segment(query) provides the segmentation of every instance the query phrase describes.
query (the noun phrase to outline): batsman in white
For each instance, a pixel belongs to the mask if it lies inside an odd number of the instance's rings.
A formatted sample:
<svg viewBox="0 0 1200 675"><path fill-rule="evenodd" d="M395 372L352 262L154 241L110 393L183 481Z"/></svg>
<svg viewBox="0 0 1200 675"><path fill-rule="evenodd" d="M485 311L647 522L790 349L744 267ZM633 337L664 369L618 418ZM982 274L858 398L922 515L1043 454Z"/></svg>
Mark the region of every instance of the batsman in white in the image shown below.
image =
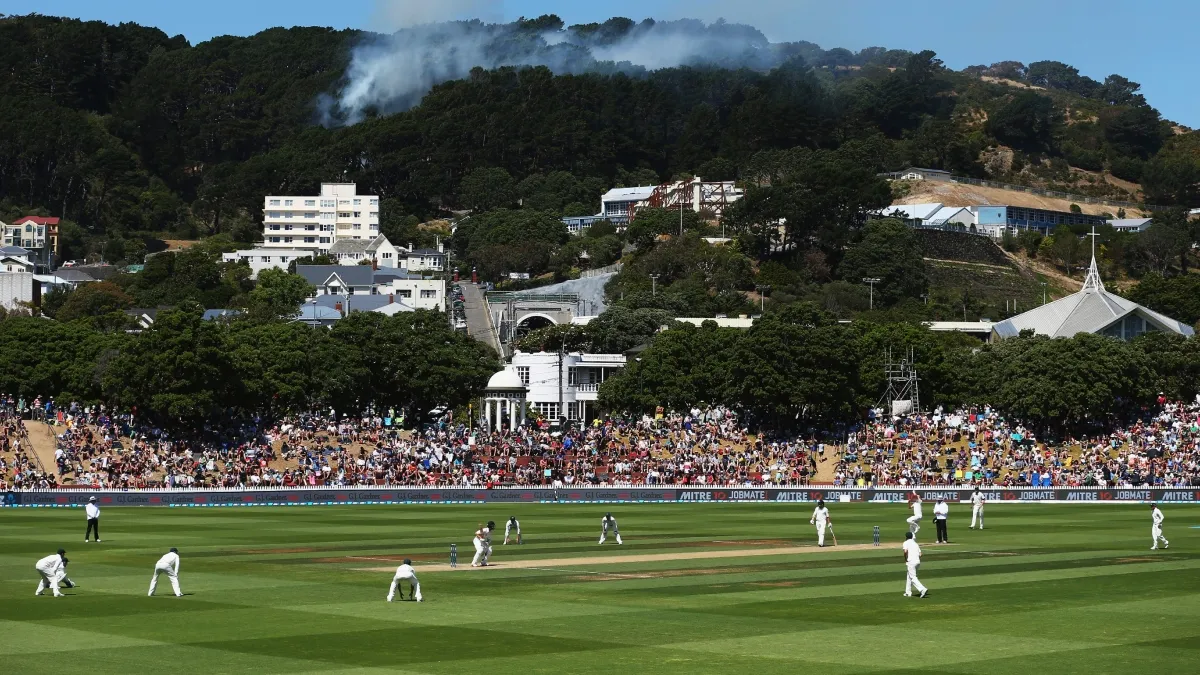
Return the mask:
<svg viewBox="0 0 1200 675"><path fill-rule="evenodd" d="M814 510L810 523L816 526L819 547L824 547L825 532L831 524L831 521L828 508L824 504L824 500L818 500L817 505Z"/></svg>
<svg viewBox="0 0 1200 675"><path fill-rule="evenodd" d="M397 591L399 590L400 600L404 600L403 590L399 583L405 579L410 582L412 599L418 602L422 602L423 598L415 571L411 564L411 559L405 558L402 563L397 569L391 584L386 600L391 603Z"/></svg>
<svg viewBox="0 0 1200 675"><path fill-rule="evenodd" d="M180 559L177 548L172 547L167 554L163 555L155 564L154 572L149 589L148 596L154 596L158 581L159 576L163 574L167 575L171 583L175 597L183 597L179 586L178 577L180 563Z"/></svg>
<svg viewBox="0 0 1200 675"><path fill-rule="evenodd" d="M979 524L979 529L983 530L984 522L984 509L985 499L978 486L976 486L971 498L972 510L970 529L975 529L977 519Z"/></svg>
<svg viewBox="0 0 1200 675"><path fill-rule="evenodd" d="M491 546L490 539L491 531L494 527L494 521L488 521L487 525L481 525L474 535L473 542L475 549L475 554L472 563L472 567L486 566L491 552Z"/></svg>
<svg viewBox="0 0 1200 675"><path fill-rule="evenodd" d="M520 525L519 522L515 516L510 516L510 519L506 522L504 540L504 545L507 545L511 532L515 530L516 539L516 543L520 544L523 543L521 535Z"/></svg>
<svg viewBox="0 0 1200 675"><path fill-rule="evenodd" d="M1151 550L1156 550L1161 540L1164 549L1169 548L1169 541L1163 536L1162 529L1162 525L1164 518L1162 511L1158 508L1157 504L1152 504L1152 545Z"/></svg>
<svg viewBox="0 0 1200 675"><path fill-rule="evenodd" d="M918 580L917 574L920 564L921 550L914 537L913 533L909 532L903 545L904 556L907 572L904 597L911 597L913 588L919 592L921 598L926 598L928 589Z"/></svg>
<svg viewBox="0 0 1200 675"><path fill-rule="evenodd" d="M58 585L59 581L65 577L65 550L60 548L55 554L42 558L34 566L41 577L36 591L37 596L42 595L47 586L52 589L54 597L63 597Z"/></svg>
<svg viewBox="0 0 1200 675"><path fill-rule="evenodd" d="M909 525L910 533L915 540L915 535L920 531L920 522L922 519L922 502L920 496L915 492L909 497L908 504L912 511L912 515L906 521Z"/></svg>
<svg viewBox="0 0 1200 675"><path fill-rule="evenodd" d="M602 532L599 540L599 544L603 544L606 540L607 533L611 526L617 543L619 546L623 543L618 527L617 520L613 517L611 513L606 513L602 520Z"/></svg>

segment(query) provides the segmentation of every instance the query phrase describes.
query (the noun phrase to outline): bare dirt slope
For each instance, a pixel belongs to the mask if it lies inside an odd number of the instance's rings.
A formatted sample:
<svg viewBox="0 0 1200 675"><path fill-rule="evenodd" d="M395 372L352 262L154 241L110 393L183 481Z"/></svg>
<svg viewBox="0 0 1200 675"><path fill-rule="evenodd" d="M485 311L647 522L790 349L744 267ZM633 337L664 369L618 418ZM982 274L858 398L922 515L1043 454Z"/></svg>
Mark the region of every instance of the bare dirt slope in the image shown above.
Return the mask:
<svg viewBox="0 0 1200 675"><path fill-rule="evenodd" d="M53 428L42 422L26 421L25 425L33 451L40 461L44 470L51 473L57 473L57 466L55 460L55 434Z"/></svg>
<svg viewBox="0 0 1200 675"><path fill-rule="evenodd" d="M1036 208L1068 212L1073 203L1077 204L1083 213L1091 215L1101 215L1105 213L1115 213L1118 208L1101 204L1090 204L1063 199L1032 194L1025 192L959 183L936 181L911 181L911 192L895 202L897 204L941 203L947 206L962 207L978 205L1003 205L1030 208ZM1128 218L1147 216L1136 209L1126 208Z"/></svg>

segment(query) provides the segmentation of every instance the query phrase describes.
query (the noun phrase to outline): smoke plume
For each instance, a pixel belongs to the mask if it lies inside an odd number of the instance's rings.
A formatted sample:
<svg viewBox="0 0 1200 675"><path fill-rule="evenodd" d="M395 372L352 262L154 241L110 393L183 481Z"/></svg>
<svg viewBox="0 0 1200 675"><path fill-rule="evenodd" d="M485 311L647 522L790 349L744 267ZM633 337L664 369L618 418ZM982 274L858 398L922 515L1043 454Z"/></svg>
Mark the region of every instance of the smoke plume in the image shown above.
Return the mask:
<svg viewBox="0 0 1200 675"><path fill-rule="evenodd" d="M817 46L806 43L772 44L756 28L719 21L709 23L688 19L664 22L611 19L603 23L565 27L555 16L504 24L457 20L469 13L486 16L498 13L500 3L483 0L456 0L430 3L406 0L381 4L378 19L381 25L398 28L393 34L367 34L353 50L345 78L336 93L317 102L323 125L332 126L358 123L369 113L388 114L413 108L435 84L466 77L475 66L490 69L505 66L546 66L557 74L619 71L633 74L682 65L707 65L769 69L795 54Z"/></svg>

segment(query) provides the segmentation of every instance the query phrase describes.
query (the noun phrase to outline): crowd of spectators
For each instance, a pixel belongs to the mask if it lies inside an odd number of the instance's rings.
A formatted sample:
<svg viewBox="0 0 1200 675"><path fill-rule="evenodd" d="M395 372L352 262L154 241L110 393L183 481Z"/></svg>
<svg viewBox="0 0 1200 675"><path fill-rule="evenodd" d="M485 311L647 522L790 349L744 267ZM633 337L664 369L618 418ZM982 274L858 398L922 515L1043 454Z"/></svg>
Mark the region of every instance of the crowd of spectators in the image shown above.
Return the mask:
<svg viewBox="0 0 1200 675"><path fill-rule="evenodd" d="M1134 423L1104 433L1043 444L1033 431L986 408L870 420L848 429L836 444L812 434L780 438L750 434L731 410L715 408L624 420L610 417L560 431L535 421L515 431L490 432L455 423L448 414L416 432L392 426L394 415L350 418L316 414L289 418L268 426L260 420L229 420L182 439L103 406L55 405L53 401L0 401L0 488L42 488L69 485L125 489L172 487L361 486L379 485L462 486L624 484L677 485L808 485L829 460L823 479L841 486L989 485L1000 486L1123 486L1200 484L1200 405L1165 402ZM56 436L53 466L43 466L33 454L23 418L47 421Z"/></svg>

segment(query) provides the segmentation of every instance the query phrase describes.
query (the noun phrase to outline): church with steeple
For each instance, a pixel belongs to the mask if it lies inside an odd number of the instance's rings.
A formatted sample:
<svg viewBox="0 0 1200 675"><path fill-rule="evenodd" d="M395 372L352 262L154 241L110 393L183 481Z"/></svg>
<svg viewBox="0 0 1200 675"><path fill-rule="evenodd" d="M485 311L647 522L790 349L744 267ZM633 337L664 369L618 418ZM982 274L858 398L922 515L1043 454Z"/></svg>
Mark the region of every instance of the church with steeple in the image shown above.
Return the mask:
<svg viewBox="0 0 1200 675"><path fill-rule="evenodd" d="M1192 327L1107 291L1101 279L1095 257L1095 234L1093 229L1092 259L1082 289L1078 292L997 323L992 328L992 340L1000 340L1015 337L1025 330L1052 337L1071 337L1079 333L1090 333L1128 340L1149 332L1168 332L1190 337L1195 334Z"/></svg>

